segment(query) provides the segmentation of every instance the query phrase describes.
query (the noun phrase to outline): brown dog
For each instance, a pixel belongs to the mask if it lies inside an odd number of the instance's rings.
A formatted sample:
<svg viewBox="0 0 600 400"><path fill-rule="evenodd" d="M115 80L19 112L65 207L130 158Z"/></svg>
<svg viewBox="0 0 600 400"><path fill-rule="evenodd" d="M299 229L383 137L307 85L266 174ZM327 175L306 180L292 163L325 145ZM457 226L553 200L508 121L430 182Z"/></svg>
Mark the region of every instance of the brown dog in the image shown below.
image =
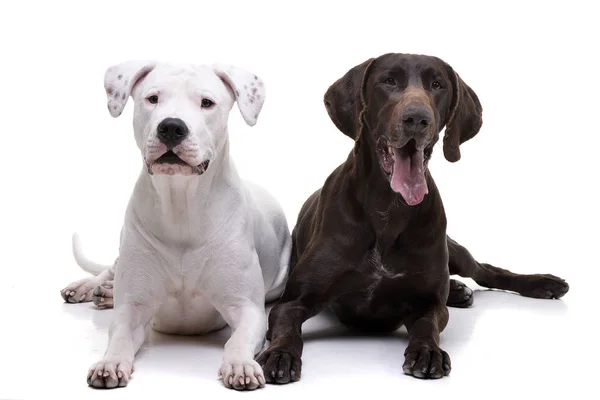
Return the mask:
<svg viewBox="0 0 600 400"><path fill-rule="evenodd" d="M329 115L338 129L355 140L355 147L346 160L303 205L293 232L292 272L282 297L270 313L268 338L271 346L257 358L264 370L267 382L286 383L300 379L302 347L301 327L304 321L330 306L341 322L351 327L367 331L394 331L404 323L410 336L403 367L405 373L421 378L440 378L450 373L450 358L439 346L439 336L448 323L448 306L468 307L472 302L472 291L463 284L449 278L450 273L473 278L479 285L518 292L526 297L559 298L568 291L567 282L552 275L520 275L475 261L469 252L446 235L446 219L441 197L426 166L442 129L446 128L443 143L444 157L452 163L460 159L459 145L476 136L482 124L482 108L474 91L444 62L438 58L418 55L387 54L355 66L329 88L324 99Z"/></svg>

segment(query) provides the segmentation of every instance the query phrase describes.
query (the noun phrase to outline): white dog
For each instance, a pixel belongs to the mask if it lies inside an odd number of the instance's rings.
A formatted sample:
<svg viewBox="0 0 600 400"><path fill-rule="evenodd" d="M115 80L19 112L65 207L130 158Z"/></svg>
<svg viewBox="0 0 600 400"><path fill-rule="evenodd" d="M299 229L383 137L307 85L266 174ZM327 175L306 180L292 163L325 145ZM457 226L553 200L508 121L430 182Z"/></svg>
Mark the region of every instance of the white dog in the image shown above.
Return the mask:
<svg viewBox="0 0 600 400"><path fill-rule="evenodd" d="M219 372L226 387L238 389L254 389L265 385L263 371L253 359L264 343L267 324L264 304L281 296L287 276L291 247L291 237L284 213L278 203L263 189L242 181L229 155L228 115L236 99L244 120L251 126L255 124L265 98L264 84L257 76L239 68L223 66L170 65L147 61L129 61L106 70L104 83L108 99L108 108L113 118L121 115L130 94L134 101L134 135L144 163L126 211L120 242L119 255L113 267L100 266L86 259L81 253L78 240L74 235L74 255L81 267L97 276L75 282L62 291L63 298L69 302L93 301L101 307L112 306L113 282L114 277L114 320L110 328L108 347L103 358L91 367L88 374L88 384L105 388L126 386L133 370L134 357L145 339L145 329L149 322L155 331L177 334L202 334L230 326L233 332L225 345L223 362Z"/></svg>

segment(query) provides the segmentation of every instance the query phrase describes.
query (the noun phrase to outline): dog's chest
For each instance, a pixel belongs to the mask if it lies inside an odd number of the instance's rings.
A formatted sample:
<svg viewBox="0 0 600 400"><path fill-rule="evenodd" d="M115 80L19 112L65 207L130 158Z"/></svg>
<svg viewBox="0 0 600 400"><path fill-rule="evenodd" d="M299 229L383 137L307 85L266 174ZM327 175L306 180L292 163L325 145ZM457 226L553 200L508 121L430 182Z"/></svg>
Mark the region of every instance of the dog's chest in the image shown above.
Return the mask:
<svg viewBox="0 0 600 400"><path fill-rule="evenodd" d="M180 252L172 251L164 255L164 259L161 279L163 287L159 290L163 294L160 306L152 321L152 328L162 333L199 334L209 332L222 324L222 319L210 301L210 289L207 285L210 269L206 257L202 257L203 250Z"/></svg>
<svg viewBox="0 0 600 400"><path fill-rule="evenodd" d="M369 251L366 258L366 262L363 263L362 269L364 272L365 286L364 284L365 290L364 294L367 299L367 304L371 301L375 293L384 285L389 285L391 281L400 281L406 274L400 269L398 265L394 265L390 264L390 260L383 258L381 252L375 247Z"/></svg>
<svg viewBox="0 0 600 400"><path fill-rule="evenodd" d="M403 304L407 296L410 296L410 289L407 285L407 278L408 272L404 270L402 266L394 263L394 257L384 257L376 246L366 253L363 261L354 271L360 273L360 278L354 275L354 289L335 301L333 308L342 321L352 320L356 318L369 320L374 319L389 319L396 320L399 316L399 310L404 308Z"/></svg>
<svg viewBox="0 0 600 400"><path fill-rule="evenodd" d="M367 270L369 270L372 277L376 282L380 282L383 278L394 279L403 277L405 273L399 270L400 265L391 265L389 258L384 261L381 253L376 245L374 248L370 250L367 256Z"/></svg>

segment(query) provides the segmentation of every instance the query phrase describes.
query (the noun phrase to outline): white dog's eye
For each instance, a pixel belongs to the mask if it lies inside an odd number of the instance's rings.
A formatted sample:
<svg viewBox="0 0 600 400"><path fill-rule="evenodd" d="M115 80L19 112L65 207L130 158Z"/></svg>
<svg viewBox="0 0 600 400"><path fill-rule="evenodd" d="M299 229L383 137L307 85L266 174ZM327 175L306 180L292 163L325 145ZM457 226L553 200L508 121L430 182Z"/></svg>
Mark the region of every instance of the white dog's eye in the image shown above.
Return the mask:
<svg viewBox="0 0 600 400"><path fill-rule="evenodd" d="M202 108L211 108L214 104L215 103L211 100L206 98L202 100L201 104Z"/></svg>
<svg viewBox="0 0 600 400"><path fill-rule="evenodd" d="M151 104L157 104L158 102L158 96L156 95L152 95L148 97L147 96L147 101Z"/></svg>

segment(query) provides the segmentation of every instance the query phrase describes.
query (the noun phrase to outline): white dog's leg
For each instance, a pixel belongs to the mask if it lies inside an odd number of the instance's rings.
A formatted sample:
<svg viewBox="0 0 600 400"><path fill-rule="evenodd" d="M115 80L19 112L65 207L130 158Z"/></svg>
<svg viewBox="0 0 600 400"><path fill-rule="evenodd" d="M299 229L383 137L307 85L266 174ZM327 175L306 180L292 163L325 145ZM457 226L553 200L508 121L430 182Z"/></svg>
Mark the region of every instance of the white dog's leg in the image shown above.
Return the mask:
<svg viewBox="0 0 600 400"><path fill-rule="evenodd" d="M124 256L119 257L117 273L115 277L114 296L115 303L114 312L114 319L109 330L109 337L107 349L102 359L98 362L92 365L88 372L87 381L89 385L99 388L106 388L123 387L127 385L133 370L133 364L135 356L145 339L145 329L160 304L159 295L152 289L153 282L148 271L155 268L156 260L139 255L149 253L143 249L130 247L128 253L133 253L132 257Z"/></svg>
<svg viewBox="0 0 600 400"><path fill-rule="evenodd" d="M66 302L71 303L87 302L92 301L94 289L105 284L114 278L114 268L108 268L96 276L81 279L70 284L68 286L61 290L61 295Z"/></svg>
<svg viewBox="0 0 600 400"><path fill-rule="evenodd" d="M153 314L153 310L143 301L135 301L127 304L120 305L115 308L115 318L109 330L109 338L108 347L102 359L90 367L88 372L87 381L89 385L99 388L108 388L123 387L127 385L133 370L133 363L135 355L145 340L145 329Z"/></svg>
<svg viewBox="0 0 600 400"><path fill-rule="evenodd" d="M261 367L254 359L255 355L259 352L264 343L266 331L266 319L264 307L261 307L248 300L242 304L231 305L223 310L224 318L228 321L232 331L232 335L225 345L223 363L219 371L219 375L222 379L225 386L239 390L246 389L254 389L265 386L265 378Z"/></svg>
<svg viewBox="0 0 600 400"><path fill-rule="evenodd" d="M251 267L241 268L243 272L237 279L245 284L235 287L229 279L216 283L215 287L221 289L221 293L214 297L214 305L224 318L232 330L231 336L225 345L223 361L219 374L225 386L239 390L248 389L252 390L265 385L265 378L261 367L254 359L256 354L260 351L264 343L267 327L266 314L264 304L264 285L262 281L262 274L256 253Z"/></svg>

